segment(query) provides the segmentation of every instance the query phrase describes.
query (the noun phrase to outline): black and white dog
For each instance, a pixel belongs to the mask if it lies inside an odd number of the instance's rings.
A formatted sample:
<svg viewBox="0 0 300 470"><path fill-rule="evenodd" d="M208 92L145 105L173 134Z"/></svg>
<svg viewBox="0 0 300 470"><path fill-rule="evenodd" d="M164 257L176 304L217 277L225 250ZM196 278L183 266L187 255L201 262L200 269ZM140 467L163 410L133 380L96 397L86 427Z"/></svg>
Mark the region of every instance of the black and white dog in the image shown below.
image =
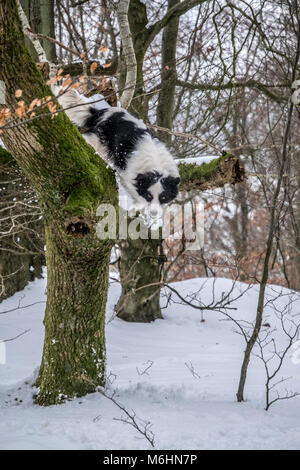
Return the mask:
<svg viewBox="0 0 300 470"><path fill-rule="evenodd" d="M64 109L71 121L84 130L83 137L103 158L117 170L121 183L133 199L137 209L148 208L152 214L161 213L162 206L174 200L178 194L178 188L180 181L178 168L171 154L163 143L158 140L142 121L138 119L122 108L109 106L103 99L102 95L95 95L89 99L74 90L70 90L60 96L58 100Z"/></svg>

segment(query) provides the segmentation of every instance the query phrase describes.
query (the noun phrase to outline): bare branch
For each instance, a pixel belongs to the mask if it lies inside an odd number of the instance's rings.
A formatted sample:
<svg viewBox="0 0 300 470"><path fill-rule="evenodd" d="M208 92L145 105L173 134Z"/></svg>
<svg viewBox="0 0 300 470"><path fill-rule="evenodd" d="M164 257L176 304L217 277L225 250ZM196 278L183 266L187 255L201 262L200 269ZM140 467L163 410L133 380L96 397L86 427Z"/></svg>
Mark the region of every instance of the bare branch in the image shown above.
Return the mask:
<svg viewBox="0 0 300 470"><path fill-rule="evenodd" d="M137 64L133 45L132 36L130 30L128 18L129 0L120 0L116 11L120 32L120 34L126 66L126 80L125 89L122 94L120 99L122 107L126 109L129 107L133 97L135 89L137 76Z"/></svg>

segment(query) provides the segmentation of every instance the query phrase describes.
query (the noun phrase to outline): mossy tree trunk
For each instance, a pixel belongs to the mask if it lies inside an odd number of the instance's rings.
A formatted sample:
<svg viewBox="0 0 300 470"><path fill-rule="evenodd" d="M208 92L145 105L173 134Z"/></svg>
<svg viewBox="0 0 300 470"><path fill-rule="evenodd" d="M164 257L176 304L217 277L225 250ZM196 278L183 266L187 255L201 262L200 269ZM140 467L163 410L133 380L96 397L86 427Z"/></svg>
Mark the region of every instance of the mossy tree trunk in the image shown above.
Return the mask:
<svg viewBox="0 0 300 470"><path fill-rule="evenodd" d="M105 340L104 336L105 312L108 282L108 263L113 240L99 240L96 235L95 226L97 222L96 210L100 202L117 204L117 192L113 173L107 169L102 161L86 143L64 113L60 113L53 119L45 116L2 133L1 138L37 192L42 210L46 236L48 275L48 294L45 321L46 332L43 355L38 381L40 389L36 402L42 405L58 404L66 397L79 396L94 390L97 385L103 385L105 381ZM23 90L22 100L28 105L33 98L47 96L51 94L24 44L24 39L15 0L7 0L0 3L0 79L6 84L6 105L13 109L16 107L15 89Z"/></svg>
<svg viewBox="0 0 300 470"><path fill-rule="evenodd" d="M150 322L162 317L160 306L160 286L154 284L160 281L162 272L163 260L161 244L161 240L141 240L143 239L133 240L129 239L118 242L121 251L120 264L120 276L122 291L120 298L116 307L116 313L118 317L124 320L134 322Z"/></svg>

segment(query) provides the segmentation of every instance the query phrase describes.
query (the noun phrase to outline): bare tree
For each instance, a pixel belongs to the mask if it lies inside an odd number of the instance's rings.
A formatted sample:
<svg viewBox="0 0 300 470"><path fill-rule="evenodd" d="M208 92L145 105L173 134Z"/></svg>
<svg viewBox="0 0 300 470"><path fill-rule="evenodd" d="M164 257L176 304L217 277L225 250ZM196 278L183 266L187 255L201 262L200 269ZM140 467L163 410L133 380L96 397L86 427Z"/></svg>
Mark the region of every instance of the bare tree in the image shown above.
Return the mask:
<svg viewBox="0 0 300 470"><path fill-rule="evenodd" d="M278 386L289 380L289 377L277 379L287 354L299 338L300 324L295 322L295 318L290 318L290 316L287 307L283 312L278 312L277 317L280 323L281 329L287 341L283 347L277 345L276 339L274 339L274 331L269 331L269 328L259 336L257 340L259 351L256 355L263 362L266 374L265 393L265 409L267 412L273 404L279 401L293 398L300 395L300 392L292 392L285 389L285 394L280 393L277 389ZM293 302L291 299L291 302L286 305L290 307Z"/></svg>

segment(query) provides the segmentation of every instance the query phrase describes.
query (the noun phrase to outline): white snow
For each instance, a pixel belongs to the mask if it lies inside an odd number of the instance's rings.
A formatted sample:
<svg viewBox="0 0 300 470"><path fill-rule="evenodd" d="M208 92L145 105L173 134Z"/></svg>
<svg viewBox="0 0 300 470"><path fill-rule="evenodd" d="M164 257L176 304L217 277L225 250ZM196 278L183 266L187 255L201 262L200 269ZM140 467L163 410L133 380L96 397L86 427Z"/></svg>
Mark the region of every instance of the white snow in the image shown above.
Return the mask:
<svg viewBox="0 0 300 470"><path fill-rule="evenodd" d="M177 164L178 163L195 164L199 166L200 166L204 163L208 163L215 159L219 158L219 156L214 156L206 155L208 156L194 157L189 157L181 159L176 159Z"/></svg>
<svg viewBox="0 0 300 470"><path fill-rule="evenodd" d="M205 322L200 322L200 312L172 302L163 312L165 318L150 324L127 323L113 317L113 307L117 301L120 289L118 283L111 283L107 308L107 370L112 382L107 392L117 389L118 400L130 411L134 410L138 417L151 422L157 449L300 449L300 414L299 397L274 404L268 412L264 411L264 369L258 358L252 356L246 388L247 401L241 404L236 403L235 396L244 347L243 338L234 332L234 325L217 312L205 311ZM132 427L114 419L122 417L122 412L110 401L98 392L57 406L41 407L33 404L32 395L37 391L32 386L41 359L43 340L43 319L45 303L38 303L29 307L0 315L0 339L10 339L29 329L27 333L12 341L6 342L6 364L0 364L0 449L151 449L150 444ZM23 290L0 304L0 313L16 307L45 301L46 280L33 281ZM250 320L254 318L258 288L253 287L233 304L239 309L234 313L236 318ZM284 385L293 391L300 391L300 363L291 359L295 351L290 351L279 376L294 377ZM199 289L205 280L195 279L174 284L184 296ZM300 311L300 302L294 294L283 289L284 296L277 299L275 305L279 309L289 302L293 294L296 300L291 307L295 315ZM207 302L212 298L213 279L207 279L201 294L202 301ZM231 288L232 280L216 279L216 297ZM267 319L272 328L278 325L274 317L274 306L270 302L266 308ZM270 286L267 291L268 298L275 297L282 288ZM187 366L192 367L200 378L195 378ZM235 291L246 288L245 284L238 284ZM278 328L277 339L285 341ZM162 306L167 302L162 297Z"/></svg>

